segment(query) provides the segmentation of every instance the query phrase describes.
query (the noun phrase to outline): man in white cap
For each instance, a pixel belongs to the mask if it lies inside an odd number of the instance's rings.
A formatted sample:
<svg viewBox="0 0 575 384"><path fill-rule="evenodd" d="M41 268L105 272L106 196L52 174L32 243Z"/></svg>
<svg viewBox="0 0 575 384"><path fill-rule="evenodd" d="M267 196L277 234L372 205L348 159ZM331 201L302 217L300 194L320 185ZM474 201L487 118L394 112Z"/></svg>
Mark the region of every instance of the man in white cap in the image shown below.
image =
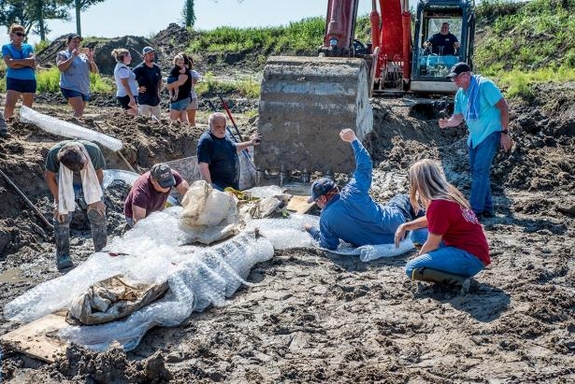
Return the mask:
<svg viewBox="0 0 575 384"><path fill-rule="evenodd" d="M340 132L340 138L344 141L350 143L354 151L356 167L353 177L345 187L340 191L334 180L325 177L313 182L311 189L311 196L307 202L315 202L322 211L320 217L319 229L307 224L303 226L313 238L318 241L321 247L332 250L338 247L340 239L355 246L386 244L394 244L394 235L399 226L418 217L411 207L409 197L403 193L395 196L384 206L373 201L368 192L371 186L372 178L372 161L367 151L351 129L345 129ZM412 237L414 242L423 243L427 236L427 231L424 229L413 232ZM419 216L424 214L420 211Z"/></svg>
<svg viewBox="0 0 575 384"><path fill-rule="evenodd" d="M160 67L154 63L155 55L154 49L147 45L142 52L144 61L134 68L133 72L136 76L136 80L138 84L138 114L145 116L154 116L158 121L161 117L160 105L161 93L163 87L163 80Z"/></svg>

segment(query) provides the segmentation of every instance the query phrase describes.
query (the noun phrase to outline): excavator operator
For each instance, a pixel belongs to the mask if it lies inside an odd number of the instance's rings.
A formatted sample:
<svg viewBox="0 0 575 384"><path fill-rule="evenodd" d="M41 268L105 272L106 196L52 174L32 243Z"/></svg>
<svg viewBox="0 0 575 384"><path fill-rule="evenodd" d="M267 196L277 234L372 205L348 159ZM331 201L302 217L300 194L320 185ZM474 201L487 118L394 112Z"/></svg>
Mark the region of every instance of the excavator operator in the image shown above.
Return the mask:
<svg viewBox="0 0 575 384"><path fill-rule="evenodd" d="M459 49L460 45L456 36L451 33L449 29L449 23L445 22L442 25L440 32L433 35L423 44L424 48L431 51L431 53L443 56L444 55L455 55L457 49Z"/></svg>

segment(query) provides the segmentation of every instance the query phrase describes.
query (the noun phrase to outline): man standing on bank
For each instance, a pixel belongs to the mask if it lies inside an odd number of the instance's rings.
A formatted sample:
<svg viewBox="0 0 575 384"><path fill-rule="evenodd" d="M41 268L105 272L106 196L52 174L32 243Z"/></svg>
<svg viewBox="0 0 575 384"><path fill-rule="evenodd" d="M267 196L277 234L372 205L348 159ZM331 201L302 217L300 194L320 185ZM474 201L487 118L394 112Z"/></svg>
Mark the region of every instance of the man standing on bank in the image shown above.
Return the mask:
<svg viewBox="0 0 575 384"><path fill-rule="evenodd" d="M469 159L472 178L470 200L471 207L478 219L495 216L490 187L490 169L498 147L506 151L512 147L513 142L508 134L509 120L509 114L508 105L500 90L491 80L473 74L468 64L460 62L451 67L451 72L447 77L454 81L458 89L455 98L454 114L449 118L438 119L440 128L457 127L465 120L469 131L469 136L467 142L469 150Z"/></svg>
<svg viewBox="0 0 575 384"><path fill-rule="evenodd" d="M160 67L154 63L155 56L155 52L152 47L146 46L142 52L144 61L134 68L133 73L135 74L138 85L138 114L144 116L152 116L158 120L161 118L160 101L160 94L163 88L163 81Z"/></svg>

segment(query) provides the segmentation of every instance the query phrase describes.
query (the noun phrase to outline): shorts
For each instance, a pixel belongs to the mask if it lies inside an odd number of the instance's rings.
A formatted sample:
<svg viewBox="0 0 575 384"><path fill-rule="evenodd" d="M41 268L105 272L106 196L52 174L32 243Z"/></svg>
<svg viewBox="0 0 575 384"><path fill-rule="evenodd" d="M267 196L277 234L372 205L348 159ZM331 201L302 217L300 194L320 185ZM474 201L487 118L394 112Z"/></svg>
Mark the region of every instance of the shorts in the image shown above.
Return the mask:
<svg viewBox="0 0 575 384"><path fill-rule="evenodd" d="M81 97L83 101L88 102L86 101L90 101L90 95L88 94L83 94L77 91L67 89L63 88L60 88L63 95L66 99L74 98L75 97Z"/></svg>
<svg viewBox="0 0 575 384"><path fill-rule="evenodd" d="M121 107L125 110L131 109L131 107L129 105L130 101L130 97L127 95L125 96L117 96L117 100Z"/></svg>
<svg viewBox="0 0 575 384"><path fill-rule="evenodd" d="M15 91L21 93L36 93L37 84L36 80L29 80L17 79L8 77L6 80L6 90L10 90Z"/></svg>
<svg viewBox="0 0 575 384"><path fill-rule="evenodd" d="M190 103L186 109L189 110L197 110L199 105L198 104L198 99L196 98L192 98L194 99L189 99L191 100Z"/></svg>
<svg viewBox="0 0 575 384"><path fill-rule="evenodd" d="M190 98L186 98L175 102L171 102L170 105L170 110L182 111L186 110L188 106L190 103Z"/></svg>
<svg viewBox="0 0 575 384"><path fill-rule="evenodd" d="M151 115L158 119L158 120L161 119L161 115L160 104L154 106L143 104L139 104L138 107L138 114L142 116L149 116Z"/></svg>

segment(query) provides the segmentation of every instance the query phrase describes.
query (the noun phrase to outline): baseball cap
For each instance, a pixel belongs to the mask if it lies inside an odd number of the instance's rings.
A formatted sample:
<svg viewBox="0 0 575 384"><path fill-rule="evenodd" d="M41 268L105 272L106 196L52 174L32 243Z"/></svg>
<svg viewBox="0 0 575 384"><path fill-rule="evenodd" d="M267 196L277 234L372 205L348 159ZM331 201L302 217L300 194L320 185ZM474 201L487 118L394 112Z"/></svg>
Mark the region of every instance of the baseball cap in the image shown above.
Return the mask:
<svg viewBox="0 0 575 384"><path fill-rule="evenodd" d="M307 202L310 204L316 200L321 196L327 193L336 187L335 181L330 178L326 177L319 179L314 182L311 187L311 195L308 199Z"/></svg>
<svg viewBox="0 0 575 384"><path fill-rule="evenodd" d="M450 72L446 77L448 78L452 78L457 76L462 73L468 72L472 71L471 70L470 66L466 63L462 62L458 62L451 68Z"/></svg>
<svg viewBox="0 0 575 384"><path fill-rule="evenodd" d="M174 186L176 182L171 169L166 163L160 163L153 166L150 171L151 176L155 179L162 188L168 188Z"/></svg>
<svg viewBox="0 0 575 384"><path fill-rule="evenodd" d="M83 39L80 35L72 33L73 34L69 34L67 38L67 43L68 43L72 40L78 38L81 42Z"/></svg>
<svg viewBox="0 0 575 384"><path fill-rule="evenodd" d="M142 53L144 55L151 52L155 52L154 48L150 47L151 46L147 46L143 48Z"/></svg>

